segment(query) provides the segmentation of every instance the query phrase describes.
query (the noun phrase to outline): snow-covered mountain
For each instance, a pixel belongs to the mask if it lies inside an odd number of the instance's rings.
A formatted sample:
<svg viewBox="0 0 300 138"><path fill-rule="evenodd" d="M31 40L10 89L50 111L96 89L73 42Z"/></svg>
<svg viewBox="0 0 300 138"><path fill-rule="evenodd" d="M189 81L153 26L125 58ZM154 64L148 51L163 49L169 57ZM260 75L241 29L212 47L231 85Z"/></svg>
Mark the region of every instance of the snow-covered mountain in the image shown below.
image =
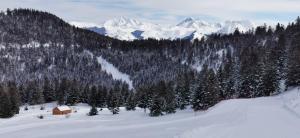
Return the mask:
<svg viewBox="0 0 300 138"><path fill-rule="evenodd" d="M100 34L123 40L145 39L149 38L162 39L197 39L195 38L201 39L203 36L214 33L226 34L234 32L237 27L241 31L247 31L255 27L255 24L249 21L227 21L220 23L215 23L207 22L202 20L191 18L187 18L175 25L168 26L139 21L139 20L122 17L121 18L117 18L107 21L100 25L91 26L91 24L87 24L86 28L87 28ZM79 27L83 27L83 24L76 22L70 22L72 24Z"/></svg>

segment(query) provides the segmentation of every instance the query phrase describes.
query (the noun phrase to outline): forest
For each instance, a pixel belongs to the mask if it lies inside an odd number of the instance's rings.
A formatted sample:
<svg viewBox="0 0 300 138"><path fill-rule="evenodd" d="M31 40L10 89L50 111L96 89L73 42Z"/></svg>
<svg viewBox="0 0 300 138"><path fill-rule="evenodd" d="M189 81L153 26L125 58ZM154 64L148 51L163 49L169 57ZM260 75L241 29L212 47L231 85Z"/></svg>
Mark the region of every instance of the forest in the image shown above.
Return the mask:
<svg viewBox="0 0 300 138"><path fill-rule="evenodd" d="M223 100L241 98L251 98L275 95L285 91L288 87L300 86L300 17L286 26L279 23L274 27L263 25L243 33L237 29L234 33L225 35L211 34L200 40L161 40L149 39L145 40L123 41L103 36L91 31L73 26L52 14L31 9L9 9L0 13L0 74L1 78L0 91L0 118L8 118L18 114L21 106L40 104L57 101L59 105L74 105L78 103L88 103L92 108L90 115L96 115L95 107L107 108L114 114L118 114L120 107L124 107L128 110L134 110L139 107L150 111L149 116L158 116L175 113L177 109L183 110L190 107L197 111L206 110L219 102ZM128 83L118 80L114 80L112 76L101 69L101 65L96 60L100 55L115 66L122 72L128 74L133 82L134 89L129 89Z"/></svg>

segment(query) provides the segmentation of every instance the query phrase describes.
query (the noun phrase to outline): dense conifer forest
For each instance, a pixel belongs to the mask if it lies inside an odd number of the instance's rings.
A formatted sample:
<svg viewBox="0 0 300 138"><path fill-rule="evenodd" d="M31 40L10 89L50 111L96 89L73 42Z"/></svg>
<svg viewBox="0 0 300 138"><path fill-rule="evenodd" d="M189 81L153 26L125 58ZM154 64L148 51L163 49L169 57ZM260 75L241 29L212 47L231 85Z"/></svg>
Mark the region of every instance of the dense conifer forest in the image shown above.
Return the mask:
<svg viewBox="0 0 300 138"><path fill-rule="evenodd" d="M205 110L223 100L237 98L250 98L274 95L283 92L286 88L300 85L300 17L296 21L285 26L278 24L273 28L266 25L255 28L246 32L241 32L237 29L234 33L226 35L212 34L200 40L158 40L152 39L128 41L122 41L100 35L91 31L72 26L56 16L49 13L30 9L9 9L4 12L0 12L0 74L1 78L0 91L0 118L9 118L18 113L20 105L31 105L57 101L61 105L73 105L77 103L87 103L93 107L89 115L96 115L95 107L106 107L114 114L118 114L120 106L125 106L127 110L134 110L138 107L150 110L149 116L157 116L174 113L179 109L185 109L191 107L196 111ZM105 72L97 61L99 55L115 66L122 72L128 74L133 82L134 89L130 89L127 83L122 81L113 79L112 75Z"/></svg>

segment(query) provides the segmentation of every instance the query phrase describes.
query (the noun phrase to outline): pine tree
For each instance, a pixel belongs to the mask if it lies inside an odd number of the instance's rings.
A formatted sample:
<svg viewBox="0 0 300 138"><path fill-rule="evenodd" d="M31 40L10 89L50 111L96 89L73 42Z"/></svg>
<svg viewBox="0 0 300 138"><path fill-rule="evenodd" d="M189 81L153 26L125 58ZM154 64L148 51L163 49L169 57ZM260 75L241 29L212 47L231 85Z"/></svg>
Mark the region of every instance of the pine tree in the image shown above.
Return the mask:
<svg viewBox="0 0 300 138"><path fill-rule="evenodd" d="M105 107L106 106L107 94L107 89L104 87L98 86L97 101L97 105L100 107Z"/></svg>
<svg viewBox="0 0 300 138"><path fill-rule="evenodd" d="M93 116L98 115L98 111L95 105L93 105L90 110L89 115L89 116Z"/></svg>
<svg viewBox="0 0 300 138"><path fill-rule="evenodd" d="M64 78L62 79L57 92L56 97L57 95L58 104L60 105L64 105L66 101L66 99L68 92L69 86L68 82L66 78Z"/></svg>
<svg viewBox="0 0 300 138"><path fill-rule="evenodd" d="M96 86L92 86L91 91L91 93L89 97L89 104L92 105L96 106L97 104L97 97L98 93L97 95L97 90Z"/></svg>
<svg viewBox="0 0 300 138"><path fill-rule="evenodd" d="M201 110L205 110L214 105L219 101L219 88L218 84L217 79L213 70L212 69L208 69L210 70L204 72L203 77L198 77L201 78L201 84L198 84L198 88L197 86L196 89L193 100L193 109L196 111Z"/></svg>
<svg viewBox="0 0 300 138"><path fill-rule="evenodd" d="M19 110L20 102L20 96L15 82L8 82L8 92L10 96L11 108L12 112L16 114L18 114L20 109Z"/></svg>
<svg viewBox="0 0 300 138"><path fill-rule="evenodd" d="M286 72L287 58L286 41L285 35L283 34L281 34L278 39L278 45L277 45L275 50L276 58L277 61L276 61L278 65L279 74L280 79L286 79Z"/></svg>
<svg viewBox="0 0 300 138"><path fill-rule="evenodd" d="M226 74L227 75L224 70L222 66L218 69L217 74L218 83L220 90L220 97L221 99L225 99L228 97L227 88L226 90L227 84L227 78Z"/></svg>
<svg viewBox="0 0 300 138"><path fill-rule="evenodd" d="M207 72L206 81L208 85L205 86L203 90L204 90L204 101L203 101L205 109L206 109L216 104L217 102L218 104L219 98L219 89L217 81L217 79L213 70L211 69Z"/></svg>
<svg viewBox="0 0 300 138"><path fill-rule="evenodd" d="M79 97L79 91L78 84L76 80L73 80L71 84L70 85L69 92L66 102L66 104L73 105L79 102L80 98Z"/></svg>
<svg viewBox="0 0 300 138"><path fill-rule="evenodd" d="M111 90L109 95L110 95L107 102L108 102L107 105L109 110L114 114L118 114L119 112L120 100L119 91Z"/></svg>
<svg viewBox="0 0 300 138"><path fill-rule="evenodd" d="M258 55L254 49L252 48L254 47L248 47L250 48L246 48L242 53L243 57L241 60L241 67L240 71L241 73L239 93L239 97L242 98L250 98L260 95L258 91L259 81L261 74L262 65Z"/></svg>
<svg viewBox="0 0 300 138"><path fill-rule="evenodd" d="M20 100L21 104L26 104L24 103L28 102L28 98L26 92L26 91L23 85L22 84L18 86L20 87L18 89L20 96Z"/></svg>
<svg viewBox="0 0 300 138"><path fill-rule="evenodd" d="M26 90L29 96L28 95L28 100L30 101L28 101L30 105L39 104L45 103L44 102L44 97L42 91L39 87L36 81L32 81L32 83L31 81L27 87L27 90Z"/></svg>
<svg viewBox="0 0 300 138"><path fill-rule="evenodd" d="M11 102L9 96L6 92L5 92L2 84L0 84L0 118L8 118L13 116L14 114L14 110L13 112Z"/></svg>
<svg viewBox="0 0 300 138"><path fill-rule="evenodd" d="M168 114L175 113L176 111L176 104L175 97L175 93L173 89L171 84L169 83L167 84L166 85L166 95L164 96L165 98L165 102L166 100L164 111Z"/></svg>
<svg viewBox="0 0 300 138"><path fill-rule="evenodd" d="M154 97L153 102L150 107L150 114L148 115L155 117L155 116L159 116L163 115L163 105L165 104L165 100L161 97L158 96Z"/></svg>
<svg viewBox="0 0 300 138"><path fill-rule="evenodd" d="M51 102L55 100L55 93L50 83L50 80L46 77L44 80L43 93L45 100L45 102Z"/></svg>
<svg viewBox="0 0 300 138"><path fill-rule="evenodd" d="M128 84L124 83L121 84L121 88L120 93L121 93L120 97L121 95L120 100L120 105L124 105L126 101L127 97L128 99L129 93L129 88Z"/></svg>
<svg viewBox="0 0 300 138"><path fill-rule="evenodd" d="M275 93L279 90L279 79L278 64L276 52L274 49L270 48L271 50L272 51L268 52L266 59L265 57L264 65L262 68L262 72L261 81L259 84L259 90L258 90L260 94L256 96L269 96Z"/></svg>
<svg viewBox="0 0 300 138"><path fill-rule="evenodd" d="M185 74L179 76L177 80L178 80L178 83L175 90L176 91L176 95L177 107L178 107L182 110L186 108L186 106L190 104L190 94L191 96L190 87L190 82L188 78L187 73L183 73Z"/></svg>
<svg viewBox="0 0 300 138"><path fill-rule="evenodd" d="M137 89L137 93L138 105L141 108L143 108L145 113L146 113L146 109L149 108L152 102L153 98L153 94L154 90L153 90L152 86L142 86Z"/></svg>
<svg viewBox="0 0 300 138"><path fill-rule="evenodd" d="M89 103L89 96L90 90L88 85L85 85L83 89L83 91L80 96L80 101L83 103Z"/></svg>
<svg viewBox="0 0 300 138"><path fill-rule="evenodd" d="M126 101L125 108L126 106L126 110L130 111L131 110L135 110L137 104L136 103L135 94L132 92L131 91Z"/></svg>
<svg viewBox="0 0 300 138"><path fill-rule="evenodd" d="M199 74L196 80L195 81L195 82L193 90L192 109L193 107L194 111L202 110L204 109L203 105L205 104L202 103L204 96L204 90L203 88L207 85L207 81L206 83L205 78L208 70L208 66L205 64L204 66L203 64L203 68Z"/></svg>
<svg viewBox="0 0 300 138"><path fill-rule="evenodd" d="M291 86L299 86L300 84L300 57L299 59L300 51L300 35L297 35L294 39L291 46L290 46L288 58L288 63L287 76L287 80L286 82L288 87Z"/></svg>

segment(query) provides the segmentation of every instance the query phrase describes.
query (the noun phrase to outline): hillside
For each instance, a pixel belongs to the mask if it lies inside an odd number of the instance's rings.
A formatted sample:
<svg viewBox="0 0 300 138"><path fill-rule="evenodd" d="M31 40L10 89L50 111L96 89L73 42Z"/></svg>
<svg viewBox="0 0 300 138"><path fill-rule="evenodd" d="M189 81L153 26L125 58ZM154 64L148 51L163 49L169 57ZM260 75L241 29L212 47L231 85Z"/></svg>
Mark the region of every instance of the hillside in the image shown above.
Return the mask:
<svg viewBox="0 0 300 138"><path fill-rule="evenodd" d="M297 138L300 134L298 129L300 126L300 92L298 88L295 88L276 96L266 97L251 99L243 99L227 100L220 103L206 111L197 112L193 112L190 108L173 114L157 118L150 118L140 109L133 111L125 111L123 107L119 116L111 115L107 109L103 109L98 116L90 117L85 115L89 110L88 106L80 104L71 108L78 110L77 114L73 112L69 118L50 115L53 104L47 104L45 110L41 111L38 105L34 106L30 106L28 111L24 111L22 106L20 114L10 119L0 119L0 136L7 138L13 138L17 137L32 138L72 137L75 138L87 137L91 138L106 137L138 138L142 137L147 138L197 138L201 137L210 138L254 138L266 138L264 137L280 138L284 137L291 138ZM37 115L44 115L44 119L38 119Z"/></svg>
<svg viewBox="0 0 300 138"><path fill-rule="evenodd" d="M0 90L0 118L9 118L18 114L20 105L31 105L47 103L56 101L61 105L75 105L79 103L87 103L89 106L107 108L114 114L118 114L119 107L126 107L128 111L138 107L150 110L148 116L161 116L175 113L177 109L185 109L190 106L196 111L203 111L224 100L244 98L252 98L270 96L283 92L286 88L300 86L300 80L300 44L300 18L286 27L280 24L273 28L266 26L259 26L252 30L245 33L237 30L229 34L222 34L218 33L209 35L204 39L191 41L186 39L166 40L151 39L128 41L117 40L97 33L70 25L55 15L45 12L29 9L15 9L0 13L0 31L1 35L0 48L0 73L1 77ZM189 19L177 25L185 27L206 24L204 22ZM125 26L144 25L137 21L131 21L125 20L121 22ZM235 21L227 24L235 24L239 26ZM233 30L229 26L226 30ZM188 23L193 20L192 24Z"/></svg>

